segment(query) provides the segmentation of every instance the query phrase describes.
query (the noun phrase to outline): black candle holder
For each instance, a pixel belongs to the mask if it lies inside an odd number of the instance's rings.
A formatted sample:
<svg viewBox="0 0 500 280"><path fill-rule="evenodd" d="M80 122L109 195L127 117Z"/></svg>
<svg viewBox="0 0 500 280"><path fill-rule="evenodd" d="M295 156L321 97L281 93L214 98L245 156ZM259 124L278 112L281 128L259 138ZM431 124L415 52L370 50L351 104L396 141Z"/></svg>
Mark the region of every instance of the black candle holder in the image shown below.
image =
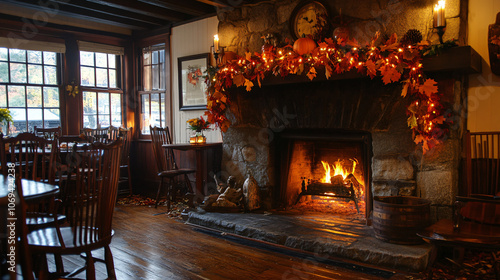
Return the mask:
<svg viewBox="0 0 500 280"><path fill-rule="evenodd" d="M439 40L440 44L443 44L443 36L445 32L445 30L444 32L445 26L438 26L437 28L436 26L438 37L439 35Z"/></svg>

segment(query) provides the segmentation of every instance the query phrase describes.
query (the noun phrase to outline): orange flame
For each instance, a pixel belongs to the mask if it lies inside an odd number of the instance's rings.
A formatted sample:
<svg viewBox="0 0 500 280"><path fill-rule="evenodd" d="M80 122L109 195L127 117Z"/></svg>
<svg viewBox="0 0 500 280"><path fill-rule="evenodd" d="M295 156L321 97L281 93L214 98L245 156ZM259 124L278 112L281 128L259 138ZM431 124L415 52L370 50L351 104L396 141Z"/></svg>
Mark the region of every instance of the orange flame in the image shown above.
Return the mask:
<svg viewBox="0 0 500 280"><path fill-rule="evenodd" d="M325 175L324 176L321 180L321 182L326 183L330 183L331 181L331 177L337 176L338 175L342 175L344 181L349 174L354 174L356 167L356 165L357 161L352 159L351 158L352 164L352 170L348 170L343 164L343 160L338 159L340 160L335 161L334 164L329 164L328 162L322 161L321 162L325 171Z"/></svg>

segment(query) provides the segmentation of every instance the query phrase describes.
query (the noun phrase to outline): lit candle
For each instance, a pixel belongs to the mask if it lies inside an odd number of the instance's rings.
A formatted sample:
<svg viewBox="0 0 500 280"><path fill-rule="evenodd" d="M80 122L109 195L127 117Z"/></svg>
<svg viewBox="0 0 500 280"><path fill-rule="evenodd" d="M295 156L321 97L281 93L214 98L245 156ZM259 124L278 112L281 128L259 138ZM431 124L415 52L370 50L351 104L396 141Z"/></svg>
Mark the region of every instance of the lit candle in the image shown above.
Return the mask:
<svg viewBox="0 0 500 280"><path fill-rule="evenodd" d="M443 0L441 1L439 1L438 4L435 5L434 10L434 23L433 21L434 27L442 27L446 26L445 19L445 1Z"/></svg>
<svg viewBox="0 0 500 280"><path fill-rule="evenodd" d="M217 33L215 36L214 34L214 51L217 52L218 52L219 48L219 38Z"/></svg>

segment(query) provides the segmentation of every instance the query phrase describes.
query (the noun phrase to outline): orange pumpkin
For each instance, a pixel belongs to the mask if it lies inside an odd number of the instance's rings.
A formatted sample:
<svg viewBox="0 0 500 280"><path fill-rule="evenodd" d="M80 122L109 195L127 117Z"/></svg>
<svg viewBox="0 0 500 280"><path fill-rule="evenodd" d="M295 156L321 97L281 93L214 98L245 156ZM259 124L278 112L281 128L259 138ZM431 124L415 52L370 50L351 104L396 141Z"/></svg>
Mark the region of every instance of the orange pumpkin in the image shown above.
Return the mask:
<svg viewBox="0 0 500 280"><path fill-rule="evenodd" d="M315 41L308 37L304 37L298 39L294 42L293 49L297 54L302 55L307 54L311 52L316 48L316 44Z"/></svg>

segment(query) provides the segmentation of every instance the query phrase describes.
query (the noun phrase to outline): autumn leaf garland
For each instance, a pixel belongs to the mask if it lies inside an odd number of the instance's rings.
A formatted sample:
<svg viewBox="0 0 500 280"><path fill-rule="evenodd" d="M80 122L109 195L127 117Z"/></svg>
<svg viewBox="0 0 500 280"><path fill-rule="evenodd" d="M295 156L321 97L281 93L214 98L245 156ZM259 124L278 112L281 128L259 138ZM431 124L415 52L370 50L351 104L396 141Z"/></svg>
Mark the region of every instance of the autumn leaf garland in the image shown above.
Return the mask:
<svg viewBox="0 0 500 280"><path fill-rule="evenodd" d="M244 86L248 92L257 84L260 88L263 79L268 75L272 75L284 77L292 74L297 75L305 75L311 80L317 77L318 69L324 69L326 78L353 70L373 78L380 75L384 84L399 82L403 83L402 97L411 96L412 101L407 109L408 119L408 125L412 130L415 143L422 146L424 153L440 142L447 131L446 126L449 122L443 112L443 107L440 101L437 84L434 80L425 78L422 69L422 58L421 53L425 53L430 44L424 42L417 45L405 45L397 42L394 34L386 44L378 47L372 46L367 46L360 48L356 42L338 42L328 38L322 42L318 42L318 47L309 54L299 55L292 50L292 46L288 45L282 48L275 48L272 52L256 53L251 57L248 53L246 58L230 61L209 70L206 80L208 86L207 93L207 117L209 122L214 123L224 132L232 125L225 115L230 103L227 93L228 89L233 86L239 87Z"/></svg>

